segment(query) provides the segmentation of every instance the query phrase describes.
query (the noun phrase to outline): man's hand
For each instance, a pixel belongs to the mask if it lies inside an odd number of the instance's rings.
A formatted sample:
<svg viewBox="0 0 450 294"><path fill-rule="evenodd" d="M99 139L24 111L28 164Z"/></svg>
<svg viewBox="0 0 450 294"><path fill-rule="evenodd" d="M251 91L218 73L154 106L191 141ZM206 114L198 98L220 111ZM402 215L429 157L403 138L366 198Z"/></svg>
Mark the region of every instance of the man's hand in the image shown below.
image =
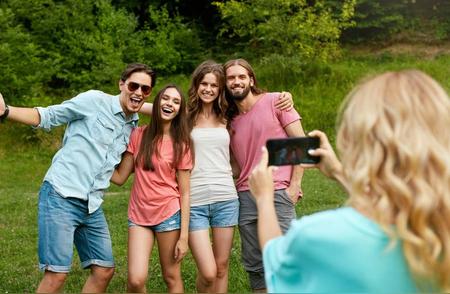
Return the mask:
<svg viewBox="0 0 450 294"><path fill-rule="evenodd" d="M291 182L291 184L287 189L286 187L286 192L290 198L293 203L296 204L300 199L303 195L302 189L296 184Z"/></svg>
<svg viewBox="0 0 450 294"><path fill-rule="evenodd" d="M3 97L1 93L0 94L0 116L4 114L6 107L6 105Z"/></svg>
<svg viewBox="0 0 450 294"><path fill-rule="evenodd" d="M291 93L289 92L281 92L279 98L275 103L275 107L280 110L283 110L288 111L292 109L294 105L293 99Z"/></svg>

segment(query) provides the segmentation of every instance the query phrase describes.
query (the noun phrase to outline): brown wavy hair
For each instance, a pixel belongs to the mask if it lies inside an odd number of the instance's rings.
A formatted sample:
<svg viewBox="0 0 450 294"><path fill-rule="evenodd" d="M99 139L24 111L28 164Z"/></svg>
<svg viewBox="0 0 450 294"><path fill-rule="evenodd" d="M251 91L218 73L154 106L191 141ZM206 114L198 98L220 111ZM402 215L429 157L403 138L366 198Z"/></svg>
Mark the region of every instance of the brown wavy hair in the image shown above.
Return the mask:
<svg viewBox="0 0 450 294"><path fill-rule="evenodd" d="M350 196L348 201L349 205L371 212L372 216L382 227L391 238L391 246L400 239L406 260L419 288L432 281L444 291L450 291L450 133L447 129L450 125L450 104L449 97L440 85L429 76L419 70L407 70L396 72L388 72L370 79L356 87L345 100L338 122L337 147L340 153Z"/></svg>
<svg viewBox="0 0 450 294"><path fill-rule="evenodd" d="M225 77L224 70L221 64L219 64L211 60L207 60L199 65L194 71L191 77L191 83L188 92L189 99L188 106L188 114L190 129L194 128L198 116L202 109L203 102L199 97L197 93L201 82L206 74L211 73L215 76L218 82L218 96L213 102L213 111L221 122L226 123L225 112L228 106L227 102L224 95L225 89Z"/></svg>
<svg viewBox="0 0 450 294"><path fill-rule="evenodd" d="M255 73L251 65L245 59L239 58L241 59L233 59L228 61L223 65L224 71L226 76L227 69L234 65L238 65L246 69L247 73L252 80L253 78L253 84L250 88L251 92L255 95L262 94L266 92L258 87L258 84ZM228 108L227 108L225 116L229 124L233 118L238 115L239 111L235 102L234 99L225 93L226 100L228 104Z"/></svg>
<svg viewBox="0 0 450 294"><path fill-rule="evenodd" d="M173 158L173 167L175 170L186 152L192 152L192 144L190 134L187 123L185 98L179 87L174 84L168 84L159 91L155 98L153 104L151 123L145 128L137 157L136 158L136 165L142 164L145 171L146 170L154 170L152 159L153 152L159 157L159 151L157 147L163 137L163 126L160 107L161 103L161 98L167 89L172 88L176 89L181 98L179 111L176 117L171 121L170 134L173 144L174 155Z"/></svg>

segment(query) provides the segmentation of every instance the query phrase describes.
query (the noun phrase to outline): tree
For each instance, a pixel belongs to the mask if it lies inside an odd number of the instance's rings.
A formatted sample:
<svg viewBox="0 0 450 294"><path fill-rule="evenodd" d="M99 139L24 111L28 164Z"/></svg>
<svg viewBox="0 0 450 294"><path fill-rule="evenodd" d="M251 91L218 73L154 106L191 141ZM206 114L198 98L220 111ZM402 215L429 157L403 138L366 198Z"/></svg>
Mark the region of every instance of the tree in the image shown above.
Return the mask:
<svg viewBox="0 0 450 294"><path fill-rule="evenodd" d="M16 22L14 12L5 6L0 6L0 79L1 91L8 100L8 103L15 103L22 100L26 96L40 93L40 89L39 84L46 79L46 67L47 63L41 57L43 49L33 42L33 38L20 23Z"/></svg>
<svg viewBox="0 0 450 294"><path fill-rule="evenodd" d="M321 60L327 60L338 53L339 41L342 30L352 24L351 19L353 15L355 0L343 0L338 13L332 11L328 1L320 0L309 3L305 0L245 0L241 1L235 0L230 0L225 2L213 2L219 9L224 23L222 27L222 36L236 38L243 50L251 51L256 56L265 56L269 54L292 56L307 61L316 59Z"/></svg>
<svg viewBox="0 0 450 294"><path fill-rule="evenodd" d="M388 41L398 33L403 33L401 34L406 40L421 41L434 41L448 38L450 31L450 22L448 16L450 12L450 2L447 0L357 0L354 19L356 25L350 28L343 33L343 41L350 43L354 43L372 41ZM335 3L340 2L340 0L329 0Z"/></svg>
<svg viewBox="0 0 450 294"><path fill-rule="evenodd" d="M137 62L147 63L161 74L169 74L182 71L191 71L202 57L202 44L197 35L197 31L186 25L181 17L169 15L167 10L163 7L155 10L151 5L148 10L150 14L140 29L136 16L127 10L113 6L110 0L29 0L25 6L21 0L7 0L0 3L0 80L5 97L12 97L22 104L33 103L33 97L58 97L59 100L45 102L55 102L70 97L78 92L94 88L114 93L118 90L117 84L119 76L126 63Z"/></svg>
<svg viewBox="0 0 450 294"><path fill-rule="evenodd" d="M353 43L369 40L387 39L393 34L403 30L406 26L406 21L409 17L405 17L407 13L406 11L408 6L403 0L358 0L355 7L355 11L354 20L356 24L355 26L350 28L344 32L343 37L345 41Z"/></svg>

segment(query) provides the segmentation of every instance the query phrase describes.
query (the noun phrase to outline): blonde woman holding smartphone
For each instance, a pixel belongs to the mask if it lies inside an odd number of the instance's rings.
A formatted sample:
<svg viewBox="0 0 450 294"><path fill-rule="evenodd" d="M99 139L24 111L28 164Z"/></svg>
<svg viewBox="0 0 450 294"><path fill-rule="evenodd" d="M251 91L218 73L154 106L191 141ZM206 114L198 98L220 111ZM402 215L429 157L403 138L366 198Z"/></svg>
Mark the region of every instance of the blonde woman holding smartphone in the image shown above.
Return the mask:
<svg viewBox="0 0 450 294"><path fill-rule="evenodd" d="M326 176L336 179L348 192L349 198L345 207L321 212L302 218L294 222L286 235L282 236L276 221L273 205L272 167L267 167L267 151L263 150L263 159L250 178L251 190L257 199L259 239L262 248L269 292L342 292L381 293L446 292L450 291L450 133L446 130L450 123L450 100L441 86L425 73L415 70L383 73L362 83L353 90L344 102L338 123L337 144L340 160L336 156L325 134L319 131L313 131L308 135L320 137L321 146L310 154L322 157L318 165L301 165L306 168L317 167Z"/></svg>

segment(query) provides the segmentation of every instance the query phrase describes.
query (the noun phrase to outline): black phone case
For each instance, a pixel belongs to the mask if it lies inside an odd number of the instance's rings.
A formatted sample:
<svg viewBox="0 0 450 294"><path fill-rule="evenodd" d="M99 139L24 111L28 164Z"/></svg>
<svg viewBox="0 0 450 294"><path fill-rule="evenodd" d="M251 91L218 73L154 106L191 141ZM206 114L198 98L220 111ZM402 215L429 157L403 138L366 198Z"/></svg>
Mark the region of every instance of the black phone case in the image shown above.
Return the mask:
<svg viewBox="0 0 450 294"><path fill-rule="evenodd" d="M312 156L308 154L308 150L315 149L320 147L320 139L317 137L288 137L290 138L276 139L271 139L267 140L266 145L269 152L269 165L281 166L282 165L296 165L302 163L311 164L315 164L320 162L320 157L316 156Z"/></svg>

